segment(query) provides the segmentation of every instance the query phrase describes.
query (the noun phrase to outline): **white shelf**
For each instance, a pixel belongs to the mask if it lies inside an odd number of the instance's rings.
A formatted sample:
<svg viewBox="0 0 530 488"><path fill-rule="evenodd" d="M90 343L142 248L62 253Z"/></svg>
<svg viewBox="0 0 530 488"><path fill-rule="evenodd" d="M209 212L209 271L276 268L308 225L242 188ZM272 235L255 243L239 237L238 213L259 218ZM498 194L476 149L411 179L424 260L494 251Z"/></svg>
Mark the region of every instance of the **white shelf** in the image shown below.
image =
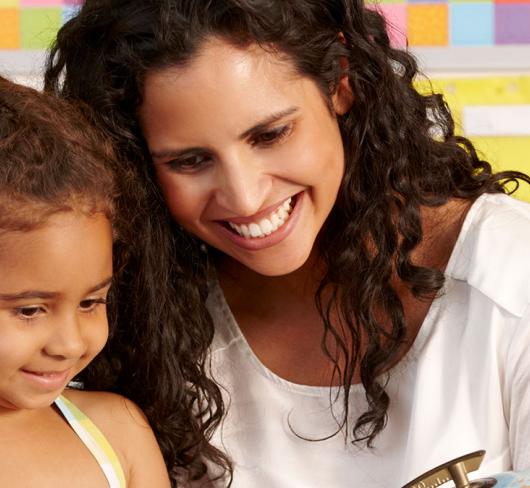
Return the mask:
<svg viewBox="0 0 530 488"><path fill-rule="evenodd" d="M524 45L502 46L438 47L410 48L410 52L418 58L420 67L424 73L430 76L442 73L502 72L525 72L530 71L530 45ZM42 50L24 51L14 51L0 50L0 73L9 76L41 76L45 60L46 52Z"/></svg>
<svg viewBox="0 0 530 488"><path fill-rule="evenodd" d="M426 74L431 75L442 72L461 72L486 71L490 72L503 71L517 72L530 70L530 44L528 45L485 46L439 47L411 48L410 52L416 56L422 69Z"/></svg>
<svg viewBox="0 0 530 488"><path fill-rule="evenodd" d="M0 50L0 73L6 75L36 75L42 73L46 55L46 51L42 50L27 50L21 51L15 50L11 51L7 50Z"/></svg>

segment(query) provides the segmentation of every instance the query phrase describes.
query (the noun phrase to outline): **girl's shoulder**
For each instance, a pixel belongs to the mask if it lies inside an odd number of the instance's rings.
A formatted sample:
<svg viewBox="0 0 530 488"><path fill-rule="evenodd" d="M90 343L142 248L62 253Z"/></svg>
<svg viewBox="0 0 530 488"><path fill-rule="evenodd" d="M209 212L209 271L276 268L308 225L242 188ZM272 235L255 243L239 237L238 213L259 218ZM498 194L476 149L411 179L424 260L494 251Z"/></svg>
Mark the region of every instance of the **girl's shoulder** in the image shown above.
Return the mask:
<svg viewBox="0 0 530 488"><path fill-rule="evenodd" d="M106 438L116 453L125 473L128 487L142 486L149 480L153 480L149 486L158 487L169 487L169 482L163 458L153 432L145 415L139 407L132 401L120 395L114 393L67 389L62 394L90 419Z"/></svg>
<svg viewBox="0 0 530 488"><path fill-rule="evenodd" d="M466 282L488 298L514 315L521 316L530 304L530 225L530 204L502 194L489 194L481 196L473 205L466 218L445 273L453 278Z"/></svg>
<svg viewBox="0 0 530 488"><path fill-rule="evenodd" d="M147 419L139 407L132 401L120 395L109 392L91 391L72 389L66 389L62 394L68 399L88 417L101 428L112 431L123 429L135 428L150 428Z"/></svg>

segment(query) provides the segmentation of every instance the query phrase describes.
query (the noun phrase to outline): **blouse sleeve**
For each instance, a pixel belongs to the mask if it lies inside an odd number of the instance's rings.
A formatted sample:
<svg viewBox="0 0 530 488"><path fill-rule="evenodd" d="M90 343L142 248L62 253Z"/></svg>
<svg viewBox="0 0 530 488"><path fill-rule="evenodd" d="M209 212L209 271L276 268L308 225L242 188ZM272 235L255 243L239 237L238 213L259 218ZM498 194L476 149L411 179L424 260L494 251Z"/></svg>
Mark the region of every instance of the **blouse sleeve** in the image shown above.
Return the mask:
<svg viewBox="0 0 530 488"><path fill-rule="evenodd" d="M504 390L506 420L508 424L511 455L513 466L513 470L518 471L530 469L530 304L524 314L519 320L515 328L506 351L505 367Z"/></svg>

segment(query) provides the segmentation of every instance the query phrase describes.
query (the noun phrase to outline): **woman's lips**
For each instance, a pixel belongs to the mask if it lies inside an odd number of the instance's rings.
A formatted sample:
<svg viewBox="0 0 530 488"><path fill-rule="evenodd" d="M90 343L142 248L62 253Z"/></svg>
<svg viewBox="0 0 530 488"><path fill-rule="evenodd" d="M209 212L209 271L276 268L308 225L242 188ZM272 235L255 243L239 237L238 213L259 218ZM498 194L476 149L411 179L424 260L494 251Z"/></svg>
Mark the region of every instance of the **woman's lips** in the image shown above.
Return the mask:
<svg viewBox="0 0 530 488"><path fill-rule="evenodd" d="M275 230L267 235L256 237L246 237L239 234L236 230L232 229L225 223L218 223L219 227L224 236L228 237L231 241L240 247L245 249L254 251L264 249L275 245L282 241L290 234L297 222L303 203L305 192L302 192L292 197L290 204L292 208L284 222ZM282 203L278 208L282 207Z"/></svg>

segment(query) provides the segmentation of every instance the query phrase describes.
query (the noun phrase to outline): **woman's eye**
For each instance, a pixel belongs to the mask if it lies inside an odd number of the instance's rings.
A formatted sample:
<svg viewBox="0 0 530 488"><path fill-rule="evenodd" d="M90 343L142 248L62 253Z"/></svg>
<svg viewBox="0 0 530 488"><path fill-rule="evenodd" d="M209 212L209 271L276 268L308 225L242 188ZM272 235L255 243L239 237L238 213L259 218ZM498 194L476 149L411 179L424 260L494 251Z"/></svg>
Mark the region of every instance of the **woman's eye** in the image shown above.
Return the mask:
<svg viewBox="0 0 530 488"><path fill-rule="evenodd" d="M205 155L197 154L199 155L191 155L172 160L165 164L173 171L178 172L191 172L200 170L204 167L209 163L211 158Z"/></svg>
<svg viewBox="0 0 530 488"><path fill-rule="evenodd" d="M252 145L257 146L269 146L277 143L281 141L289 134L290 130L290 126L283 126L278 128L263 132L255 136L252 141Z"/></svg>
<svg viewBox="0 0 530 488"><path fill-rule="evenodd" d="M79 307L82 312L90 312L94 310L100 305L106 305L107 301L103 298L99 298L97 299L87 299L80 302Z"/></svg>
<svg viewBox="0 0 530 488"><path fill-rule="evenodd" d="M15 309L15 314L20 318L24 320L30 320L35 318L46 312L44 308L40 306L25 306L23 307L19 307Z"/></svg>

